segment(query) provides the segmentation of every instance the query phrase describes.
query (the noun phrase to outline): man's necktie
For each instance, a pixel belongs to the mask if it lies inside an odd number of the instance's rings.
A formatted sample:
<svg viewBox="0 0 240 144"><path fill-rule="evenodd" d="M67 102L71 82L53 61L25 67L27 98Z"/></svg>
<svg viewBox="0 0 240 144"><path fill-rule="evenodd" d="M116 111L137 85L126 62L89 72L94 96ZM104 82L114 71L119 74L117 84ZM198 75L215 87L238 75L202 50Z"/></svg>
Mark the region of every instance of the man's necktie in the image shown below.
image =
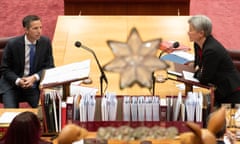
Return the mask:
<svg viewBox="0 0 240 144"><path fill-rule="evenodd" d="M34 72L34 62L35 52L36 46L33 44L31 44L29 45L30 49L29 57L30 67L30 73L28 74L32 75Z"/></svg>

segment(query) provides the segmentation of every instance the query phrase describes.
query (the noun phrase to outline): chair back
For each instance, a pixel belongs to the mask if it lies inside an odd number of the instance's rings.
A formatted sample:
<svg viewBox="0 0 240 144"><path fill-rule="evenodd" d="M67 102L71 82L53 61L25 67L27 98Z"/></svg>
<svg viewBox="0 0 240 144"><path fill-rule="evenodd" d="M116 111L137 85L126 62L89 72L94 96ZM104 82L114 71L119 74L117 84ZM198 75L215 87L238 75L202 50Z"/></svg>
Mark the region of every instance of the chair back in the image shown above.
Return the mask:
<svg viewBox="0 0 240 144"><path fill-rule="evenodd" d="M0 37L0 65L1 63L1 62L3 54L4 49L9 39L13 37ZM1 76L1 71L0 73L0 78Z"/></svg>
<svg viewBox="0 0 240 144"><path fill-rule="evenodd" d="M229 49L227 50L230 56L231 57L234 64L238 71L240 72L240 50L237 50Z"/></svg>

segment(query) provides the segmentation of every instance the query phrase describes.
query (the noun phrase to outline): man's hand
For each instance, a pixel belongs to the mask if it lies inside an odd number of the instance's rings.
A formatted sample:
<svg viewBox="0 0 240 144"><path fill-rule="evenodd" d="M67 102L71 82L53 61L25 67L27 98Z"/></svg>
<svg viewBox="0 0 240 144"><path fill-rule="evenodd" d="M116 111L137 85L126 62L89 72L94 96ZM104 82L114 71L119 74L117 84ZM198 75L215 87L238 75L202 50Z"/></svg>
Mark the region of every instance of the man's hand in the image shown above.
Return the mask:
<svg viewBox="0 0 240 144"><path fill-rule="evenodd" d="M36 77L33 75L31 76L21 78L20 83L19 81L20 87L21 87L25 89L30 88L32 87L36 80Z"/></svg>

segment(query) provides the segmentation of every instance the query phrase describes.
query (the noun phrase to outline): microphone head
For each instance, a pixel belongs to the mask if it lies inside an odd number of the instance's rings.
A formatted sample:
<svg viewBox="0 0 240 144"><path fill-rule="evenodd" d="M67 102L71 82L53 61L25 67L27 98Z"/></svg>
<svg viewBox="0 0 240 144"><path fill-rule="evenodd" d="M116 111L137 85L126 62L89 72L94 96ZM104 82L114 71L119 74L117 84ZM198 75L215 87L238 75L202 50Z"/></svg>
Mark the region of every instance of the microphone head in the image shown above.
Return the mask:
<svg viewBox="0 0 240 144"><path fill-rule="evenodd" d="M76 41L75 44L76 47L81 47L82 44L80 43L82 42Z"/></svg>
<svg viewBox="0 0 240 144"><path fill-rule="evenodd" d="M172 47L174 48L178 48L180 46L179 41L178 43L177 41L173 43Z"/></svg>

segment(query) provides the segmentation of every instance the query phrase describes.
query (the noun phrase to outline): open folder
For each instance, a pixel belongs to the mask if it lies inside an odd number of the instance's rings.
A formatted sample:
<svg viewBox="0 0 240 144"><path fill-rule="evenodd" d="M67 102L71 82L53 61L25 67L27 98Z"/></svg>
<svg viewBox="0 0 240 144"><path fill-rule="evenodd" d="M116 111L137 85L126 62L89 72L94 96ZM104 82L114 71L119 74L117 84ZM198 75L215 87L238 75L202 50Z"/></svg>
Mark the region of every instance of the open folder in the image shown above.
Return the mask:
<svg viewBox="0 0 240 144"><path fill-rule="evenodd" d="M172 52L161 57L160 58L160 59L170 61L181 64L185 64L191 62L195 61L194 60L194 55L184 51L175 51L173 52Z"/></svg>
<svg viewBox="0 0 240 144"><path fill-rule="evenodd" d="M40 87L44 88L45 87L51 87L66 82L71 82L87 78L89 77L90 69L90 60L91 59L79 62L77 62L73 63L57 67L48 69L44 71L40 84Z"/></svg>

